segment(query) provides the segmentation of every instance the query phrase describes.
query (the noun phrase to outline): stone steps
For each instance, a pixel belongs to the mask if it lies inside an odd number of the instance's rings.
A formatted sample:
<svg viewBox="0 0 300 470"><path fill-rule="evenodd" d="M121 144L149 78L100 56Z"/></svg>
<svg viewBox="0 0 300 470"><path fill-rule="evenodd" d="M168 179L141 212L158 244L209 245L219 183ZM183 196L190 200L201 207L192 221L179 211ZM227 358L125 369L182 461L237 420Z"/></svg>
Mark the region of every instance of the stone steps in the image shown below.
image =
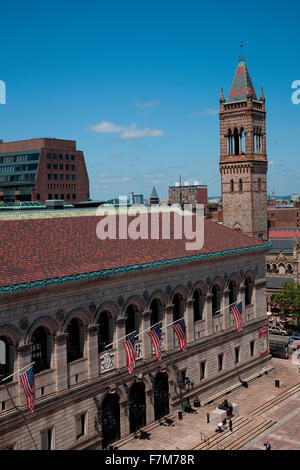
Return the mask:
<svg viewBox="0 0 300 470"><path fill-rule="evenodd" d="M260 418L248 417L241 417L233 422L233 429L232 433L229 429L221 433L216 433L210 436L207 440L196 446L193 450L237 450L239 449L248 442L263 432L275 423L274 421Z"/></svg>
<svg viewBox="0 0 300 470"><path fill-rule="evenodd" d="M268 411L275 406L280 403L284 400L290 397L296 393L300 391L300 384L295 385L289 389L279 394L275 397L260 405L249 412L250 417L251 416L258 416L267 411Z"/></svg>
<svg viewBox="0 0 300 470"><path fill-rule="evenodd" d="M220 433L216 433L209 435L211 436L206 436L207 439L196 446L193 450L206 450L210 449L214 446L215 446L227 437L227 436L235 434L236 432L250 421L250 418L244 417L240 417L235 420L233 424L234 430L231 432L228 427L224 432Z"/></svg>

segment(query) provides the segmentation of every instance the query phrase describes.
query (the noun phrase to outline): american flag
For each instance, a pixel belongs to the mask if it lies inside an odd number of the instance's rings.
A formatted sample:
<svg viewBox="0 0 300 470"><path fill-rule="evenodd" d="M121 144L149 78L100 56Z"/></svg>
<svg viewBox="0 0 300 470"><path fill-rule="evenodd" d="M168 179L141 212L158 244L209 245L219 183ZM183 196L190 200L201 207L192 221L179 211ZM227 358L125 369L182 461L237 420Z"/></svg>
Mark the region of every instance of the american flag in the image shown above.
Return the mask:
<svg viewBox="0 0 300 470"><path fill-rule="evenodd" d="M155 356L159 362L161 359L161 329L159 325L152 330L149 332L148 333L152 342L154 348Z"/></svg>
<svg viewBox="0 0 300 470"><path fill-rule="evenodd" d="M135 347L135 339L133 335L128 341L123 342L124 347L125 347L127 359L127 363L128 371L130 374L132 373L136 365L136 361L134 349Z"/></svg>
<svg viewBox="0 0 300 470"><path fill-rule="evenodd" d="M242 316L241 318L242 312L242 302L239 302L239 303L230 308L231 313L232 313L234 318L235 324L237 331L241 331L242 329Z"/></svg>
<svg viewBox="0 0 300 470"><path fill-rule="evenodd" d="M187 346L186 329L185 323L183 319L181 321L177 323L172 325L173 328L178 338L179 342L180 349L183 351L185 351Z"/></svg>
<svg viewBox="0 0 300 470"><path fill-rule="evenodd" d="M30 412L33 413L34 409L34 381L33 366L31 366L27 371L19 375L21 382L26 398L27 402L27 406Z"/></svg>

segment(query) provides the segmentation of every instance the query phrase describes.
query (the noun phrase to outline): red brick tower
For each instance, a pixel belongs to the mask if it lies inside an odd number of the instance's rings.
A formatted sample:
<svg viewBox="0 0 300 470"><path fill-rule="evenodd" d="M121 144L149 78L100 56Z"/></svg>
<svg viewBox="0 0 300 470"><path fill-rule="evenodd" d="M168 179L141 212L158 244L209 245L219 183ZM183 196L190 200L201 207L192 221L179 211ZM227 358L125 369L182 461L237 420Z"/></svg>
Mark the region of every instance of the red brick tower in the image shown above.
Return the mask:
<svg viewBox="0 0 300 470"><path fill-rule="evenodd" d="M266 123L265 100L262 88L260 99L258 100L246 65L244 56L241 52L237 68L227 102L222 90L220 100L220 166L222 193L223 225L246 234L260 240L267 240L267 183L266 179L267 167L266 142Z"/></svg>

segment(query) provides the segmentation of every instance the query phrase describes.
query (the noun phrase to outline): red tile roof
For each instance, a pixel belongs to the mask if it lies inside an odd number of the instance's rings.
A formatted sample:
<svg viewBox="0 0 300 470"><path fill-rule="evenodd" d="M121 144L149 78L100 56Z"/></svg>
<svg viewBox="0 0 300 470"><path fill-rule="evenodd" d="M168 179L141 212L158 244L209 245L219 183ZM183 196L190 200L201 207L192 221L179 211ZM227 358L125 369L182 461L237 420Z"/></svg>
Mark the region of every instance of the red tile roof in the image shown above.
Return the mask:
<svg viewBox="0 0 300 470"><path fill-rule="evenodd" d="M96 235L96 227L101 217L95 216L72 217L16 220L0 220L0 253L1 259L0 286L6 286L62 277L72 275L128 266L132 266L179 258L263 245L258 241L206 219L204 224L205 234L204 247L200 250L188 252L185 248L186 239L178 240L130 240L99 240Z"/></svg>

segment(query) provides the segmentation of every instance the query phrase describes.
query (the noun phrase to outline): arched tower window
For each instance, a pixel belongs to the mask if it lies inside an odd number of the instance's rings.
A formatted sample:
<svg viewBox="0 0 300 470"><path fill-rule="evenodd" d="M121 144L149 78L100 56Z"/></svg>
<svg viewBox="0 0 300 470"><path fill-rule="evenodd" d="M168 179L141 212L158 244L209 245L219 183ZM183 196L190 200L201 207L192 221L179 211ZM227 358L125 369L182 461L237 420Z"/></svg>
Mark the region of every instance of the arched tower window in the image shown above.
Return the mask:
<svg viewBox="0 0 300 470"><path fill-rule="evenodd" d="M258 178L258 192L261 192L262 188L261 187L261 178Z"/></svg>
<svg viewBox="0 0 300 470"><path fill-rule="evenodd" d="M240 153L240 138L237 127L236 129L235 127L233 137L233 141L234 145L233 146L233 154L235 155L239 155Z"/></svg>
<svg viewBox="0 0 300 470"><path fill-rule="evenodd" d="M241 178L239 181L239 192L242 192L243 190L243 183Z"/></svg>
<svg viewBox="0 0 300 470"><path fill-rule="evenodd" d="M33 369L34 373L38 373L44 370L49 368L48 350L47 343L47 333L44 327L38 327L32 335L32 348L31 361L34 362Z"/></svg>
<svg viewBox="0 0 300 470"><path fill-rule="evenodd" d="M228 130L227 147L227 152L229 156L232 156L233 154L233 146L232 137L232 133L231 129Z"/></svg>
<svg viewBox="0 0 300 470"><path fill-rule="evenodd" d="M67 329L68 336L67 347L67 358L68 362L71 362L82 357L83 355L83 346L81 340L81 324L77 318L73 318L69 323Z"/></svg>
<svg viewBox="0 0 300 470"><path fill-rule="evenodd" d="M245 133L243 128L241 128L240 133L240 152L241 154L245 154Z"/></svg>
<svg viewBox="0 0 300 470"><path fill-rule="evenodd" d="M234 190L234 182L232 179L230 182L230 192L232 192L233 194Z"/></svg>

